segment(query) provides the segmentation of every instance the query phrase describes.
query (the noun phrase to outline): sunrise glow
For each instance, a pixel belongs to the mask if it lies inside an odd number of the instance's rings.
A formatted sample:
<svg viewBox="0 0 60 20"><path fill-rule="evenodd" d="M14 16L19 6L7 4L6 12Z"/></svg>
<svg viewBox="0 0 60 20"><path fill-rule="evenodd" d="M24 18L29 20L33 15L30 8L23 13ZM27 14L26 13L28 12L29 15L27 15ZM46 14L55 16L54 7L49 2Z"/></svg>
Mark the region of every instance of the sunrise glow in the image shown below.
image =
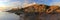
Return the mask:
<svg viewBox="0 0 60 20"><path fill-rule="evenodd" d="M0 0L0 11L1 11L5 10L7 6L6 7L6 3L3 2L8 2L8 0Z"/></svg>

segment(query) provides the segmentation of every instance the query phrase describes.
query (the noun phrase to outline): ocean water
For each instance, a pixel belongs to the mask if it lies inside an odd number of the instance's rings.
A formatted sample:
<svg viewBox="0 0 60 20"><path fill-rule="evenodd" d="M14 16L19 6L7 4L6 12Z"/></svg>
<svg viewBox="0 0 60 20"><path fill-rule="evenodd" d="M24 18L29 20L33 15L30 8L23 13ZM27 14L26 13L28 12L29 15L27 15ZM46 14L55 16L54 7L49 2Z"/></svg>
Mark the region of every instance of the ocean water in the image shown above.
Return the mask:
<svg viewBox="0 0 60 20"><path fill-rule="evenodd" d="M2 11L0 12L0 20L25 20L23 18L24 17L24 14L21 14L21 15L17 15L13 13L5 12ZM41 20L60 20L60 13L57 13L52 15L52 14L47 14L45 15L45 14L42 14L42 16L40 16L40 18ZM27 18L28 20L34 20L35 16L31 16L31 15L30 16L28 16L28 18ZM32 15L34 15L32 14ZM28 14L29 15L29 14Z"/></svg>
<svg viewBox="0 0 60 20"><path fill-rule="evenodd" d="M1 10L0 15L0 20L19 20L19 16L13 13L3 12Z"/></svg>

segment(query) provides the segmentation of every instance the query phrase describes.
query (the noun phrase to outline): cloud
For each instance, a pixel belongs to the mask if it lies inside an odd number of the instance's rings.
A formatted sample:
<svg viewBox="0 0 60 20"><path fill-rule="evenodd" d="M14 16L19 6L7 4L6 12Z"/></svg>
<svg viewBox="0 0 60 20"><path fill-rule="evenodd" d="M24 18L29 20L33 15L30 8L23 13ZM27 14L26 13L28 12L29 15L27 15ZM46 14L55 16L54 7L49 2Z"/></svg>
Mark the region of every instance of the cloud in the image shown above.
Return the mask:
<svg viewBox="0 0 60 20"><path fill-rule="evenodd" d="M11 8L16 8L21 6L21 2L17 1L15 2L9 2L8 6L7 4L6 6L7 6L5 10L5 11L8 10L13 9Z"/></svg>
<svg viewBox="0 0 60 20"><path fill-rule="evenodd" d="M24 2L22 4L22 8L24 8L31 5L35 4L37 3L33 0L24 0Z"/></svg>
<svg viewBox="0 0 60 20"><path fill-rule="evenodd" d="M55 2L53 3L49 4L52 5L60 6L60 2Z"/></svg>
<svg viewBox="0 0 60 20"><path fill-rule="evenodd" d="M36 4L35 2L32 3L28 4L30 3L25 3L24 2L23 7L25 7Z"/></svg>
<svg viewBox="0 0 60 20"><path fill-rule="evenodd" d="M8 2L13 0L0 0L0 7L3 7L1 8L0 8L1 10L0 11L3 11L8 10L15 7L19 7L21 4L21 2L20 1L16 1L10 2ZM6 2L7 2L7 3L6 4Z"/></svg>
<svg viewBox="0 0 60 20"><path fill-rule="evenodd" d="M2 10L11 10L9 9L18 7L23 8L30 5L35 4L35 2L31 3L27 0L23 0L21 3L21 1L17 1L17 0L16 1L8 0L3 0L9 3L5 4L5 8L4 6L5 9ZM0 0L0 1L4 1L2 0ZM11 1L13 2L8 2ZM2 8L1 7L1 9L2 9Z"/></svg>
<svg viewBox="0 0 60 20"><path fill-rule="evenodd" d="M52 5L60 6L60 0L51 0L53 1L49 4Z"/></svg>
<svg viewBox="0 0 60 20"><path fill-rule="evenodd" d="M21 5L21 2L17 1L16 2L12 2L11 1L10 6L17 7Z"/></svg>
<svg viewBox="0 0 60 20"><path fill-rule="evenodd" d="M0 2L9 2L11 0L0 0Z"/></svg>

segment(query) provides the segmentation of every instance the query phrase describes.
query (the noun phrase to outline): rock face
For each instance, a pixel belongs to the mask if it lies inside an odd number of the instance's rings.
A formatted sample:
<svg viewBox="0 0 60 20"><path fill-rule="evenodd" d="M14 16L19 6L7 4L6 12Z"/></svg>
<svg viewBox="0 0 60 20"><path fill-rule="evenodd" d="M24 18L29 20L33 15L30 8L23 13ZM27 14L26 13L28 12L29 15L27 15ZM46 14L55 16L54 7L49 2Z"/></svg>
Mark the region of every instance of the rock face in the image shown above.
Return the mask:
<svg viewBox="0 0 60 20"><path fill-rule="evenodd" d="M60 13L60 7L59 6L48 6L48 5L44 5L44 4L35 4L24 8L18 9L14 11L14 10L11 10L6 12L12 12L18 15L23 15L19 17L22 17L22 19L21 20L24 19L24 20L60 20L60 18L59 18L60 16L59 16L60 14L59 14ZM23 18L23 17L25 17Z"/></svg>

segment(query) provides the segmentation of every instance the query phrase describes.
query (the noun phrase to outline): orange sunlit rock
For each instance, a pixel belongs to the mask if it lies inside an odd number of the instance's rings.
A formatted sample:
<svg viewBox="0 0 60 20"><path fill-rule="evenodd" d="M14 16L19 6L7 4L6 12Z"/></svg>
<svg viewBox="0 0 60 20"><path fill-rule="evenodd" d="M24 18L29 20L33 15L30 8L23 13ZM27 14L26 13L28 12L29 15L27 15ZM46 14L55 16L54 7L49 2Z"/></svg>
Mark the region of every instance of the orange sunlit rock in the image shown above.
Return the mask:
<svg viewBox="0 0 60 20"><path fill-rule="evenodd" d="M56 12L60 13L60 10L56 10Z"/></svg>
<svg viewBox="0 0 60 20"><path fill-rule="evenodd" d="M53 12L54 11L59 12L59 9L57 8L60 8L59 6L53 6L55 5L49 6L42 4L33 4L24 8L23 9L24 12L26 13L35 12L39 12L39 13L43 12L48 13L48 14ZM14 8L11 10L16 10L14 11L18 10L18 8ZM46 9L47 7L48 9ZM49 7L50 8L48 8L48 7Z"/></svg>
<svg viewBox="0 0 60 20"><path fill-rule="evenodd" d="M39 13L44 12L45 12L45 5L43 4L37 5L39 4L36 4L29 6L25 8L22 8L26 11L24 12L41 12Z"/></svg>
<svg viewBox="0 0 60 20"><path fill-rule="evenodd" d="M38 6L40 7L38 8L39 10L39 12L44 12L45 10L45 5L42 4Z"/></svg>
<svg viewBox="0 0 60 20"><path fill-rule="evenodd" d="M48 8L46 12L49 13L50 13L59 8L58 6L50 6L49 10Z"/></svg>

